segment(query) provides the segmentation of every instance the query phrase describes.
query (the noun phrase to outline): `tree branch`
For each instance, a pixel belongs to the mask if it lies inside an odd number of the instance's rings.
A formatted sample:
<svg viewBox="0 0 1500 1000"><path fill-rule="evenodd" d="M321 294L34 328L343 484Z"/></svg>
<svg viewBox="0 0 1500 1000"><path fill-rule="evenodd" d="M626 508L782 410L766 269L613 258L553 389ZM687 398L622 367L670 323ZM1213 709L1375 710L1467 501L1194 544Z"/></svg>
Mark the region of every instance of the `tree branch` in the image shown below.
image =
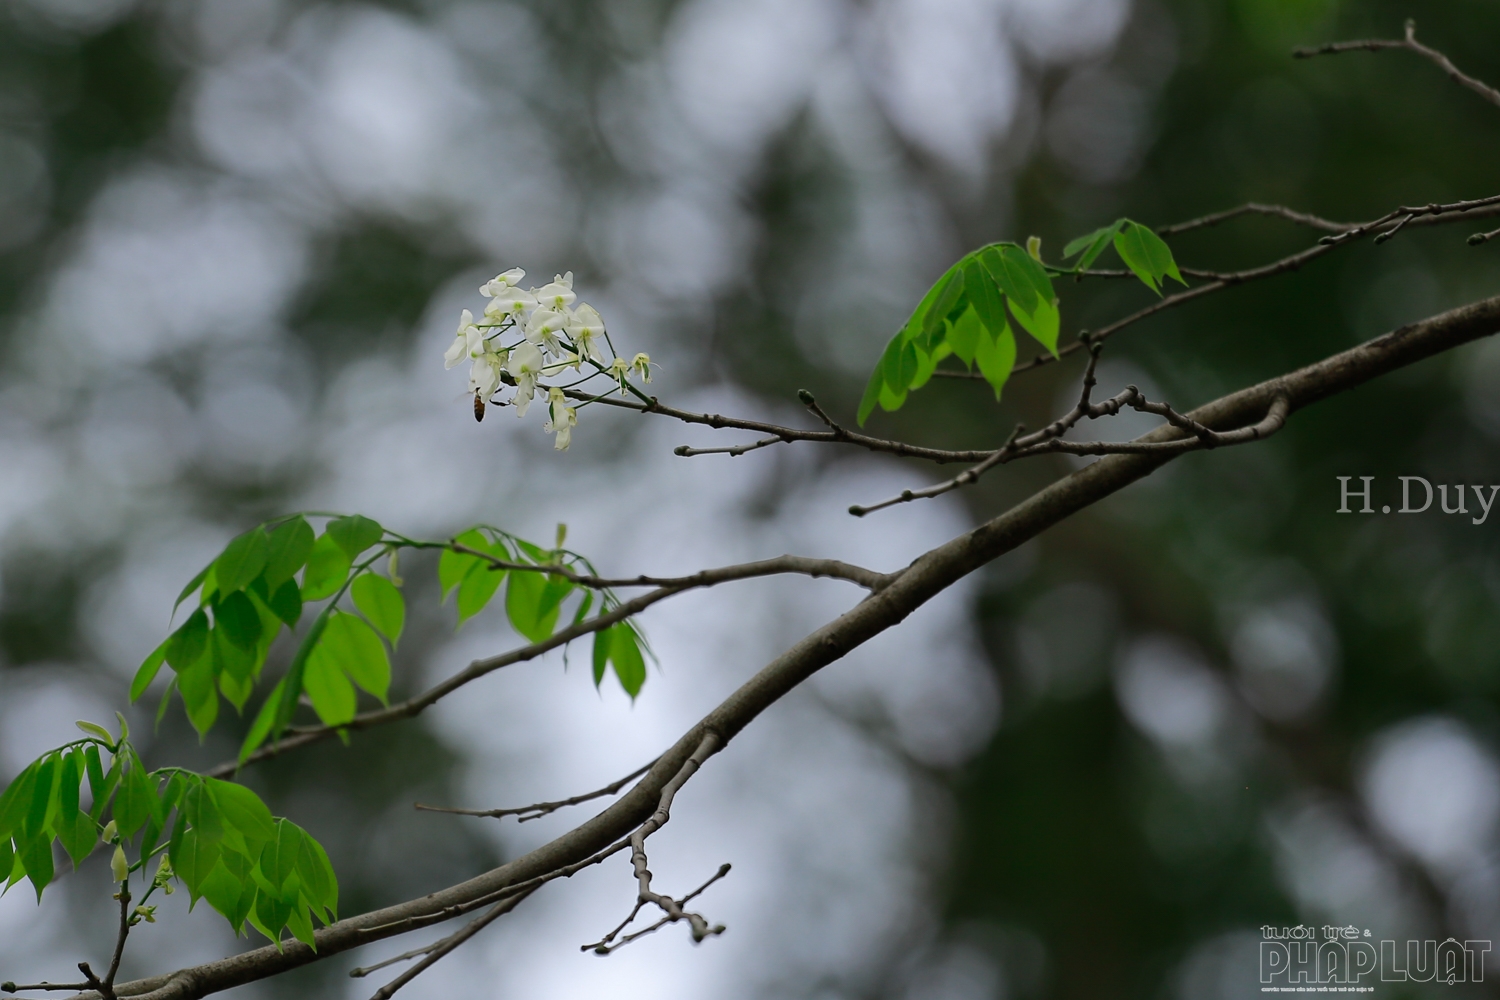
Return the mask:
<svg viewBox="0 0 1500 1000"><path fill-rule="evenodd" d="M562 808L580 804L597 798L614 795L627 784L647 772L656 761L653 760L630 774L598 790L561 800L538 803L521 807L480 810L434 806L418 803L413 804L416 810L489 818L500 818L513 815L518 816L518 822L524 822L542 817Z"/></svg>
<svg viewBox="0 0 1500 1000"><path fill-rule="evenodd" d="M1425 57L1437 65L1451 80L1479 95L1493 105L1500 107L1500 91L1475 78L1462 73L1446 55L1417 41L1415 35L1415 21L1409 18L1405 24L1404 38L1399 40L1387 39L1371 39L1331 43L1320 46L1298 48L1293 53L1294 58L1305 58L1355 51L1377 51L1391 49L1404 49Z"/></svg>
<svg viewBox="0 0 1500 1000"><path fill-rule="evenodd" d="M500 893L515 893L529 882L586 862L609 845L617 845L656 811L662 791L712 732L722 746L771 705L822 668L897 623L958 580L1065 519L1146 476L1175 456L1167 452L1112 455L1060 479L1002 514L928 552L849 611L803 638L757 673L681 737L627 793L597 815L545 845L467 881L397 905L340 920L315 932L317 950L295 941L258 948L233 956L115 987L118 995L156 1000L188 1000L267 978L416 926L424 926ZM1217 399L1186 414L1191 420L1216 431L1242 427L1264 412L1280 396L1290 412L1500 330L1500 297L1483 300L1405 327L1301 369ZM1140 439L1142 443L1171 442L1190 436L1183 428L1168 423Z"/></svg>

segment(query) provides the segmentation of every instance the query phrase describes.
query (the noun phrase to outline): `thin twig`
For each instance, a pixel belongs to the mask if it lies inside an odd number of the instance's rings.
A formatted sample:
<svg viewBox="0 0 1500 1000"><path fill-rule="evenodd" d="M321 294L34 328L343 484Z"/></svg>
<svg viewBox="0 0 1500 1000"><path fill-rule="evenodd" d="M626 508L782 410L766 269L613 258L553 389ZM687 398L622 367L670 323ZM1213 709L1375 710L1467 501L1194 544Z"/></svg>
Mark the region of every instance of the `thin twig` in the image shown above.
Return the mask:
<svg viewBox="0 0 1500 1000"><path fill-rule="evenodd" d="M684 444L673 449L673 454L680 457L693 457L714 454L726 454L732 457L737 457L751 451L785 442L782 437L769 437L747 444L723 447L705 448L693 448Z"/></svg>
<svg viewBox="0 0 1500 1000"><path fill-rule="evenodd" d="M721 934L726 928L721 924L710 925L701 914L685 910L683 905L729 872L730 864L722 865L718 872L698 889L679 900L654 892L645 847L645 840L669 822L671 806L676 793L692 776L706 759L719 749L721 741L716 732L709 731L704 736L695 751L671 780L662 789L656 810L649 819L629 836L632 853L632 864L638 883L637 901L625 920L597 942L580 946L582 950L604 956L624 945L667 924L685 920L689 923L693 941L699 943L709 936ZM616 938L636 917L644 906L649 904L658 907L666 916L645 930L629 935L614 944Z"/></svg>
<svg viewBox="0 0 1500 1000"><path fill-rule="evenodd" d="M602 797L616 794L625 785L644 774L656 763L654 759L628 775L600 789L584 794L557 801L543 802L521 807L480 810L434 806L418 803L413 804L417 810L479 817L498 818L515 815L520 823L542 817L563 808L576 805Z"/></svg>
<svg viewBox="0 0 1500 1000"><path fill-rule="evenodd" d="M511 911L536 889L531 889L500 901L484 914L471 922L459 931L430 947L426 957L396 978L379 989L372 995L371 1000L387 1000L427 969L467 941L497 918Z"/></svg>
<svg viewBox="0 0 1500 1000"><path fill-rule="evenodd" d="M1416 40L1414 19L1407 19L1403 39L1370 39L1331 43L1320 46L1299 48L1293 52L1294 58L1306 58L1355 51L1377 51L1391 49L1405 49L1418 54L1432 61L1453 81L1479 95L1492 104L1500 108L1500 91L1479 80L1460 71L1445 54Z"/></svg>
<svg viewBox="0 0 1500 1000"><path fill-rule="evenodd" d="M53 984L45 982L34 984L16 984L8 981L0 984L0 990L12 993L31 991L80 991L91 988L90 983Z"/></svg>
<svg viewBox="0 0 1500 1000"><path fill-rule="evenodd" d="M426 946L408 951L368 966L358 967L350 970L348 974L351 978L363 978L374 972L392 965L428 954L442 943L442 939Z"/></svg>
<svg viewBox="0 0 1500 1000"><path fill-rule="evenodd" d="M1348 228L1347 224L1334 221L1279 205L1272 205L1252 202L1229 209L1182 222L1159 227L1154 231L1165 238L1201 228L1212 227L1247 214L1254 214L1278 217L1307 227L1329 232L1338 232Z"/></svg>

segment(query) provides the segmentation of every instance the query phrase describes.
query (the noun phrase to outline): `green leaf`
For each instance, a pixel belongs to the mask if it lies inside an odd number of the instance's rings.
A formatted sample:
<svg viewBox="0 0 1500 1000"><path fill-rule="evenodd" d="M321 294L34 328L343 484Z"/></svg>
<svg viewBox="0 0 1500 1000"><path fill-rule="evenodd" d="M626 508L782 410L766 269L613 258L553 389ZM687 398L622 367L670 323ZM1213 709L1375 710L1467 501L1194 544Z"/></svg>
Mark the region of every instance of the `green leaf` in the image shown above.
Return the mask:
<svg viewBox="0 0 1500 1000"><path fill-rule="evenodd" d="M268 840L259 857L260 872L278 894L285 888L287 882L295 873L304 833L297 825L283 818L275 821L272 837Z"/></svg>
<svg viewBox="0 0 1500 1000"><path fill-rule="evenodd" d="M987 331L981 334L976 356L976 360L981 373L994 390L997 402L1001 399L1002 391L1013 369L1016 355L1016 344L1010 327L1007 323L1001 330L998 336L993 336Z"/></svg>
<svg viewBox="0 0 1500 1000"><path fill-rule="evenodd" d="M98 739L113 751L115 745L115 738L108 730L97 724L84 720L77 720L74 725L82 732Z"/></svg>
<svg viewBox="0 0 1500 1000"><path fill-rule="evenodd" d="M356 578L351 588L351 594L356 606L380 633L395 646L403 630L405 609L404 600L399 590L387 578L371 573L365 573Z"/></svg>
<svg viewBox="0 0 1500 1000"><path fill-rule="evenodd" d="M302 593L295 580L287 579L271 595L268 605L278 619L290 628L294 628L300 619L303 603Z"/></svg>
<svg viewBox="0 0 1500 1000"><path fill-rule="evenodd" d="M380 540L384 533L382 526L374 520L358 515L349 515L329 522L325 529L327 537L332 537L352 560L357 557Z"/></svg>
<svg viewBox="0 0 1500 1000"><path fill-rule="evenodd" d="M27 838L45 834L57 809L57 780L59 776L59 754L55 752L43 758L38 767L29 805L23 818L20 829Z"/></svg>
<svg viewBox="0 0 1500 1000"><path fill-rule="evenodd" d="M254 682L249 676L238 676L230 671L226 670L219 673L217 677L218 689L223 696L235 709L237 713L242 713L243 709L254 689Z"/></svg>
<svg viewBox="0 0 1500 1000"><path fill-rule="evenodd" d="M0 840L10 837L20 826L29 809L41 761L32 763L15 778L0 796ZM1 877L4 869L0 869Z"/></svg>
<svg viewBox="0 0 1500 1000"><path fill-rule="evenodd" d="M1056 346L1060 325L1060 317L1050 279L1041 264L1020 248L1010 243L985 249L981 256L981 261L1005 294L1012 314L1020 324L1050 352L1056 356ZM999 337L999 328L991 328L992 337Z"/></svg>
<svg viewBox="0 0 1500 1000"><path fill-rule="evenodd" d="M260 574L266 565L269 552L269 541L263 529L256 527L232 540L215 562L214 569L218 593L226 595L244 588Z"/></svg>
<svg viewBox="0 0 1500 1000"><path fill-rule="evenodd" d="M226 842L238 839L234 846L249 857L258 858L263 847L272 840L275 834L275 821L269 809L256 793L243 785L212 778L204 778L204 786L212 796L222 816Z"/></svg>
<svg viewBox="0 0 1500 1000"><path fill-rule="evenodd" d="M918 336L929 344L941 329L943 322L964 292L963 265L969 259L965 257L948 269L933 287L935 295L930 291L919 306L920 322ZM913 340L911 323L907 325L907 341ZM905 385L910 379L905 379L898 384Z"/></svg>
<svg viewBox="0 0 1500 1000"><path fill-rule="evenodd" d="M615 633L610 645L610 656L617 678L628 695L634 700L641 689L646 679L646 667L640 650L636 633L628 622L621 622L610 629Z"/></svg>
<svg viewBox="0 0 1500 1000"><path fill-rule="evenodd" d="M221 632L228 641L241 650L250 651L257 645L262 635L262 625L260 616L251 599L244 591L237 590L230 593L214 606L216 632Z"/></svg>
<svg viewBox="0 0 1500 1000"><path fill-rule="evenodd" d="M170 638L162 643L143 661L134 678L130 688L129 697L132 702L138 700L145 692L156 676L165 661L166 650L171 640Z"/></svg>
<svg viewBox="0 0 1500 1000"><path fill-rule="evenodd" d="M352 559L344 548L339 545L332 535L325 533L315 543L308 558L301 588L301 597L304 602L320 600L337 592L344 583L352 564Z"/></svg>
<svg viewBox="0 0 1500 1000"><path fill-rule="evenodd" d="M103 772L97 748L91 747L86 750L86 767L88 775L92 800L90 815L95 822L99 822L117 787L121 776L119 757L115 757L108 772Z"/></svg>
<svg viewBox="0 0 1500 1000"><path fill-rule="evenodd" d="M1114 237L1114 245L1121 258L1134 274L1160 296L1162 280L1169 276L1185 285L1169 247L1157 234L1147 227L1130 220L1124 220L1120 230Z"/></svg>
<svg viewBox="0 0 1500 1000"><path fill-rule="evenodd" d="M84 756L81 750L75 749L64 758L59 785L59 814L54 822L56 835L76 867L91 852L97 840L97 827L87 814L79 810L79 795L84 767Z"/></svg>
<svg viewBox="0 0 1500 1000"><path fill-rule="evenodd" d="M592 651L592 659L593 679L597 690L601 684L606 672L610 652L613 626L596 631L594 635Z"/></svg>
<svg viewBox="0 0 1500 1000"><path fill-rule="evenodd" d="M451 549L444 549L440 557L438 572L442 598L445 601L450 591L461 583L470 573L483 564L483 560L469 554L455 551ZM454 543L480 551L492 551L483 533L476 529L471 529L453 539ZM503 550L493 553L503 558L509 554Z"/></svg>
<svg viewBox="0 0 1500 1000"><path fill-rule="evenodd" d="M53 880L54 866L50 837L45 834L36 834L18 842L18 851L26 877L32 882L39 902L45 887Z"/></svg>
<svg viewBox="0 0 1500 1000"><path fill-rule="evenodd" d="M209 626L207 616L201 608L193 613L181 627L169 638L164 654L167 663L179 674L189 669L201 659L207 648Z"/></svg>
<svg viewBox="0 0 1500 1000"><path fill-rule="evenodd" d="M211 562L196 574L180 593L173 606L173 612L197 589L204 581L215 564Z"/></svg>
<svg viewBox="0 0 1500 1000"><path fill-rule="evenodd" d="M181 793L181 810L191 828L206 840L217 841L223 838L225 827L225 818L215 797L202 778L196 775L186 775L185 779L187 784Z"/></svg>
<svg viewBox="0 0 1500 1000"><path fill-rule="evenodd" d="M332 922L336 914L337 900L337 882L326 854L320 845L304 831L296 861L296 871L304 897L310 905L321 911L319 915L325 924Z"/></svg>
<svg viewBox="0 0 1500 1000"><path fill-rule="evenodd" d="M986 330L994 337L1006 324L1004 299L999 287L987 268L977 259L971 258L964 270L966 294L973 312ZM953 350L967 363L972 360L974 349L971 345L966 353L960 351L956 343ZM951 331L948 342L952 343Z"/></svg>
<svg viewBox="0 0 1500 1000"><path fill-rule="evenodd" d="M249 864L232 852L221 851L214 865L202 879L198 887L202 898L215 910L227 919L237 935L241 932L246 917L254 903L257 892L255 884L249 877ZM236 869L243 870L243 876L236 873Z"/></svg>
<svg viewBox="0 0 1500 1000"><path fill-rule="evenodd" d="M972 366L979 339L985 329L975 309L969 309L951 324L945 340L955 355L969 367Z"/></svg>
<svg viewBox="0 0 1500 1000"><path fill-rule="evenodd" d="M102 766L101 758L97 746L90 744L84 748L85 771L88 779L91 796L96 806L104 794L105 784L105 776Z"/></svg>
<svg viewBox="0 0 1500 1000"><path fill-rule="evenodd" d="M181 771L172 775L165 788L156 796L151 816L143 828L141 836L140 851L142 859L148 857L156 847L174 806L184 793L187 782ZM150 781L154 787L160 784L158 775L152 775Z"/></svg>
<svg viewBox="0 0 1500 1000"><path fill-rule="evenodd" d="M314 532L303 516L299 515L278 526L270 533L267 558L263 574L268 589L273 595L281 585L292 578L305 564L314 544Z"/></svg>
<svg viewBox="0 0 1500 1000"><path fill-rule="evenodd" d="M211 729L217 717L219 702L214 669L215 657L209 656L201 659L189 669L178 673L177 677L178 687L190 722L201 737Z"/></svg>
<svg viewBox="0 0 1500 1000"><path fill-rule="evenodd" d="M1087 270L1097 258L1110 244L1115 235L1126 220L1120 219L1113 223L1073 240L1065 246L1063 254L1064 260L1081 252L1084 256L1074 265L1077 270Z"/></svg>
<svg viewBox="0 0 1500 1000"><path fill-rule="evenodd" d="M203 835L197 829L186 829L181 839L169 850L170 861L175 874L189 890L191 903L195 905L202 892L203 886L221 856L221 846L216 840Z"/></svg>
<svg viewBox="0 0 1500 1000"><path fill-rule="evenodd" d="M343 725L353 719L357 709L356 693L346 673L336 658L328 651L326 639L315 648L307 659L301 685L311 700L314 709L323 723L330 726Z"/></svg>
<svg viewBox="0 0 1500 1000"><path fill-rule="evenodd" d="M364 621L351 614L336 612L329 617L324 635L314 656L321 654L325 656L361 688L384 702L387 698L391 675L391 668L385 648L378 637Z"/></svg>
<svg viewBox="0 0 1500 1000"><path fill-rule="evenodd" d="M904 331L898 333L890 340L875 367L868 382L857 413L857 422L862 427L881 396L882 390L886 387L885 373L891 363L891 358L899 353L908 338Z"/></svg>
<svg viewBox="0 0 1500 1000"><path fill-rule="evenodd" d="M138 757L132 751L128 756L121 774L120 784L114 801L112 815L122 839L127 839L143 826L152 815L155 797L149 778Z"/></svg>
<svg viewBox="0 0 1500 1000"><path fill-rule="evenodd" d="M506 610L511 623L515 630L534 644L544 641L552 635L558 616L559 609L556 602L551 602L546 598L547 584L539 573L524 571L510 571L506 597Z"/></svg>

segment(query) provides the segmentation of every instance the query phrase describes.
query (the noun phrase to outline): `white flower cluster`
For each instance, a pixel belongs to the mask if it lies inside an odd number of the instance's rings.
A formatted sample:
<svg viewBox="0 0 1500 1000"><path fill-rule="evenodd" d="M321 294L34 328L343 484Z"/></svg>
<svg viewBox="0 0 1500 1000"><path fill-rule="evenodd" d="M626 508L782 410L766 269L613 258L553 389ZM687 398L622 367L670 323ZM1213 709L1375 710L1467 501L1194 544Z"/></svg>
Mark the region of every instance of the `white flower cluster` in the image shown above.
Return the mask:
<svg viewBox="0 0 1500 1000"><path fill-rule="evenodd" d="M503 384L514 385L516 394L508 401L522 418L538 393L546 396L549 416L543 430L556 435L555 449L567 450L577 418L576 408L569 405L566 391L601 374L616 382L622 395L633 390L628 377L633 373L649 383L651 359L641 352L628 362L616 357L598 310L576 299L571 270L539 288L522 289L519 284L526 272L513 267L485 283L480 292L490 300L479 323L468 309L463 310L455 340L444 355L447 369L470 360L470 392L474 393L476 419L482 419L485 403L491 403ZM564 387L540 382L570 369L582 376ZM504 344L506 333L520 334L514 343ZM580 406L600 397L584 397Z"/></svg>

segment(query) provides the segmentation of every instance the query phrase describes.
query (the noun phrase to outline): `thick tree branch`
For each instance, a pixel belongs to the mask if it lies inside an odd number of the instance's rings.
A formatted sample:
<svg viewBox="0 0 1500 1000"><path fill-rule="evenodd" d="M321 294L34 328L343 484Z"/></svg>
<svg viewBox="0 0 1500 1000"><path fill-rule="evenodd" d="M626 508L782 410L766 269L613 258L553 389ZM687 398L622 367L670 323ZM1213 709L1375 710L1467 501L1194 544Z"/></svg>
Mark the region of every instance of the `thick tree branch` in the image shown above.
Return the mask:
<svg viewBox="0 0 1500 1000"><path fill-rule="evenodd" d="M259 980L452 915L588 860L604 849L615 849L657 809L662 791L711 733L724 746L760 713L825 666L899 622L956 581L1063 520L1144 477L1174 457L1168 452L1108 456L1054 483L1009 510L919 557L882 589L787 649L684 734L628 792L591 819L543 846L465 882L404 903L340 920L316 932L317 951L294 940L115 987L118 995L156 1000L188 1000ZM1217 432L1242 427L1266 413L1275 399L1284 398L1290 412L1500 330L1499 297L1480 301L1400 329L1309 366L1217 399L1186 414L1192 420ZM1183 428L1168 423L1140 439L1141 443L1172 442L1190 436Z"/></svg>

